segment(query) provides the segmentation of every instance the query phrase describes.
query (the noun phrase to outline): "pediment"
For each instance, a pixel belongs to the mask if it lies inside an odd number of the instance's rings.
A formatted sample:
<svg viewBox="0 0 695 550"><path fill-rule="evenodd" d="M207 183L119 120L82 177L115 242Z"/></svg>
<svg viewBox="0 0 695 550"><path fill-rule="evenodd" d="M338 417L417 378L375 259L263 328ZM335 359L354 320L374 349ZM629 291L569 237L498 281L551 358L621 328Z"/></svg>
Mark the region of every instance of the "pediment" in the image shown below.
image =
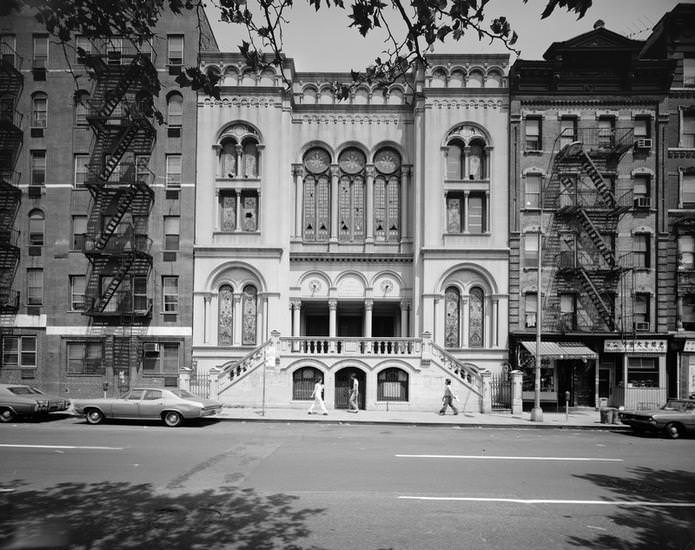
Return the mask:
<svg viewBox="0 0 695 550"><path fill-rule="evenodd" d="M556 42L552 44L544 54L544 59L551 59L556 55L568 51L574 51L579 50L588 51L592 50L601 51L611 50L618 51L626 51L633 50L638 51L643 46L643 42L629 39L619 34L604 28L598 28L586 33L582 34L563 42Z"/></svg>

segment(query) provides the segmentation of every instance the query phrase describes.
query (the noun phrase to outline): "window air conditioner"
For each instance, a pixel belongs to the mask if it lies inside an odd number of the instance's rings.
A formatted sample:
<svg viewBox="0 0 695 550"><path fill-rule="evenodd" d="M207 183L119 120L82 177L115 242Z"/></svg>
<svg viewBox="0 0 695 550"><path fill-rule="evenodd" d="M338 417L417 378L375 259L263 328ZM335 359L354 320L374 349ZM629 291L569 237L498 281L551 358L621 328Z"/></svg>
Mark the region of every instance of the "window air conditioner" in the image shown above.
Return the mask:
<svg viewBox="0 0 695 550"><path fill-rule="evenodd" d="M635 148L638 149L651 149L652 147L652 139L650 138L638 138L635 144Z"/></svg>
<svg viewBox="0 0 695 550"><path fill-rule="evenodd" d="M650 197L636 197L634 200L634 207L637 208L650 208Z"/></svg>
<svg viewBox="0 0 695 550"><path fill-rule="evenodd" d="M650 323L648 322L635 322L634 325L636 331L649 331L650 329Z"/></svg>
<svg viewBox="0 0 695 550"><path fill-rule="evenodd" d="M157 343L147 343L143 344L143 351L146 353L158 353L159 351L159 344Z"/></svg>

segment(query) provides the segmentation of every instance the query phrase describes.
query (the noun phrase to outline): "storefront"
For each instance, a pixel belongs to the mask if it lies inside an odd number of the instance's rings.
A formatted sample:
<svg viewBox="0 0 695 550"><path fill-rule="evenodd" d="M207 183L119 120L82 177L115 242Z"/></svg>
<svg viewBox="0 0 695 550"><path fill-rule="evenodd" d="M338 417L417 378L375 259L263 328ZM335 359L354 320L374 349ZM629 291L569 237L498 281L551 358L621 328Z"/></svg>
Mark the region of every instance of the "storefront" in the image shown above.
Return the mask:
<svg viewBox="0 0 695 550"><path fill-rule="evenodd" d="M598 354L582 343L578 342L556 342L542 341L540 349L541 355L541 370L540 397L541 405L545 404L557 408L564 407L567 402L566 395L569 395L569 406L596 406L598 402L598 393L599 381L597 364ZM529 361L524 361L527 366L523 379L522 398L524 402L533 402L535 398L535 373L533 367L529 368ZM520 341L524 353L535 362L536 350L536 342Z"/></svg>
<svg viewBox="0 0 695 550"><path fill-rule="evenodd" d="M641 409L658 408L666 402L668 392L667 387L666 364L667 341L655 339L627 339L625 340L606 340L601 358L601 368L609 369L609 392L608 401L611 406L629 409Z"/></svg>

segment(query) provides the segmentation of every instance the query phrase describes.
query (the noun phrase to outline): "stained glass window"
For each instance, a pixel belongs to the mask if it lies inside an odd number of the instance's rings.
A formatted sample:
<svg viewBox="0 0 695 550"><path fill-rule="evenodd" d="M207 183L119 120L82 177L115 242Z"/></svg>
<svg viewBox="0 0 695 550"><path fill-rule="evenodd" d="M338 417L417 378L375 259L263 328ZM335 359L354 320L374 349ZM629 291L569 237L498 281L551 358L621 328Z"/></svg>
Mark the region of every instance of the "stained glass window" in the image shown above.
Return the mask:
<svg viewBox="0 0 695 550"><path fill-rule="evenodd" d="M398 177L391 177L388 182L387 189L387 240L392 241L397 241L400 237L399 217L400 209L400 183Z"/></svg>
<svg viewBox="0 0 695 550"><path fill-rule="evenodd" d="M236 194L233 192L227 192L227 191L220 194L219 198L220 208L220 227L221 231L236 231Z"/></svg>
<svg viewBox="0 0 695 550"><path fill-rule="evenodd" d="M303 179L303 232L305 240L318 241L327 241L330 234L330 188L328 176L328 171L330 164L330 157L324 149L314 148L307 152L304 158L304 165L308 173Z"/></svg>
<svg viewBox="0 0 695 550"><path fill-rule="evenodd" d="M256 345L257 312L257 291L255 287L251 285L247 285L243 290L242 305L242 345Z"/></svg>
<svg viewBox="0 0 695 550"><path fill-rule="evenodd" d="M484 340L484 292L479 288L474 288L470 290L469 299L469 347L482 347Z"/></svg>
<svg viewBox="0 0 695 550"><path fill-rule="evenodd" d="M445 347L450 348L460 348L460 294L458 289L454 287L448 287L445 293Z"/></svg>
<svg viewBox="0 0 695 550"><path fill-rule="evenodd" d="M233 345L233 295L232 286L225 285L219 288L218 299L218 345Z"/></svg>
<svg viewBox="0 0 695 550"><path fill-rule="evenodd" d="M248 232L256 231L258 226L257 221L258 212L257 211L257 196L255 192L249 192L245 194L242 194L241 201L242 230Z"/></svg>
<svg viewBox="0 0 695 550"><path fill-rule="evenodd" d="M303 190L304 194L303 198L304 214L304 240L315 240L316 236L316 206L315 197L316 179L312 176L305 176L303 184Z"/></svg>
<svg viewBox="0 0 695 550"><path fill-rule="evenodd" d="M383 176L376 176L374 183L374 235L376 241L384 241L386 238L386 181Z"/></svg>
<svg viewBox="0 0 695 550"><path fill-rule="evenodd" d="M355 148L349 148L340 155L338 162L341 172L339 183L338 212L338 236L340 241L354 241L364 238L364 202L365 198L364 189L364 171L366 163L366 158L362 152Z"/></svg>
<svg viewBox="0 0 695 550"><path fill-rule="evenodd" d="M319 178L316 188L316 209L317 231L317 240L326 241L329 239L330 231L330 196L329 179L324 176Z"/></svg>
<svg viewBox="0 0 695 550"><path fill-rule="evenodd" d="M461 233L463 228L462 217L462 209L461 207L463 199L457 196L448 195L447 200L447 233Z"/></svg>
<svg viewBox="0 0 695 550"><path fill-rule="evenodd" d="M233 140L226 140L223 144L220 159L220 176L224 178L232 178L236 176L236 165L237 161L236 144Z"/></svg>

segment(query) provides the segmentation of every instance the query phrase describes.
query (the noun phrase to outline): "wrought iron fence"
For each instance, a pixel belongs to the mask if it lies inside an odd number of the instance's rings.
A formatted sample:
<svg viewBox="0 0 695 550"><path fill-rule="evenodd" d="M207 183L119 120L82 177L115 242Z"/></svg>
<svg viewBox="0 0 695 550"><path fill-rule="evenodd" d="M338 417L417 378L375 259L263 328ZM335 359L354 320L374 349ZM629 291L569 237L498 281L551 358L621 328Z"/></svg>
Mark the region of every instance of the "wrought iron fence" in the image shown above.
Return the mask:
<svg viewBox="0 0 695 550"><path fill-rule="evenodd" d="M205 374L191 374L189 384L190 392L201 397L206 399L210 397L210 377Z"/></svg>
<svg viewBox="0 0 695 550"><path fill-rule="evenodd" d="M511 379L506 372L501 372L499 373L493 373L490 380L491 398L491 404L493 409L511 409L512 393L512 384Z"/></svg>

